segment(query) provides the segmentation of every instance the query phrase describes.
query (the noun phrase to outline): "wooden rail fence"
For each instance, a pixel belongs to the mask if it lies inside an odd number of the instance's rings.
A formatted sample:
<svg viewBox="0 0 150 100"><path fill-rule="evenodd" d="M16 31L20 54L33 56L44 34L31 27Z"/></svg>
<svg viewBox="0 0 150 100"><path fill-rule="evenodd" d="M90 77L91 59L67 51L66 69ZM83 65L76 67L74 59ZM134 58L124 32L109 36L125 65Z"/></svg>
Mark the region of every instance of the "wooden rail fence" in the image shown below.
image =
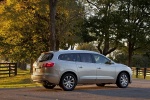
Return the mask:
<svg viewBox="0 0 150 100"><path fill-rule="evenodd" d="M0 78L5 77L9 77L18 75L17 74L17 63L0 63ZM138 78L140 74L141 75L144 77L145 80L146 76L150 76L150 68L140 68L132 67L133 74L137 76L135 77Z"/></svg>
<svg viewBox="0 0 150 100"><path fill-rule="evenodd" d="M7 77L16 76L17 74L17 63L0 63L0 78Z"/></svg>
<svg viewBox="0 0 150 100"><path fill-rule="evenodd" d="M140 74L141 75L144 77L145 80L146 76L150 76L150 68L140 68L132 67L133 74L137 76L135 77L138 78Z"/></svg>

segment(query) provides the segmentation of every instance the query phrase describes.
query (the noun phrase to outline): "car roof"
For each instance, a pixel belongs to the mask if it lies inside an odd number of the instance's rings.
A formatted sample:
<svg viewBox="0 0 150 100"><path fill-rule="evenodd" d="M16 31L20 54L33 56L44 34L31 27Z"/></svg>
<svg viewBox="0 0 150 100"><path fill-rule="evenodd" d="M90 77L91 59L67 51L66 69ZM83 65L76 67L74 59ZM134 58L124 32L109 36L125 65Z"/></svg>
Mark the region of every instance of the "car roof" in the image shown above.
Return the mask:
<svg viewBox="0 0 150 100"><path fill-rule="evenodd" d="M60 55L60 54L69 53L89 53L98 54L104 56L104 55L100 53L95 51L83 50L58 50L60 51L55 51L43 52L44 53L52 53L56 54L56 57ZM110 60L112 59L106 58Z"/></svg>
<svg viewBox="0 0 150 100"><path fill-rule="evenodd" d="M51 52L64 53L90 53L101 54L99 53L94 51L84 50L60 50L58 51L49 51Z"/></svg>

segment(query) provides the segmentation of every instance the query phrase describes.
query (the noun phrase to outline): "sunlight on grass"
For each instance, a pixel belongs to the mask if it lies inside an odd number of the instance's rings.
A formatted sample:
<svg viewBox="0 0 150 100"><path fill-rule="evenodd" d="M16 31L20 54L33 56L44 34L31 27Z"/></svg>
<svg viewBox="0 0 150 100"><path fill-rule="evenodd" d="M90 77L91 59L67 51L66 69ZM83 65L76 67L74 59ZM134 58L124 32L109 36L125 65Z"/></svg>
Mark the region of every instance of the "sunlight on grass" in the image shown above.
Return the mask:
<svg viewBox="0 0 150 100"><path fill-rule="evenodd" d="M34 83L31 79L31 75L29 71L30 70L26 70L26 71L18 69L18 73L17 76L2 78L0 78L0 88L12 88L27 87L37 87L42 85L40 84Z"/></svg>
<svg viewBox="0 0 150 100"><path fill-rule="evenodd" d="M144 79L144 76L142 75L138 75L138 79ZM146 80L150 80L150 76L146 76ZM136 75L133 75L132 77L133 79L136 78Z"/></svg>

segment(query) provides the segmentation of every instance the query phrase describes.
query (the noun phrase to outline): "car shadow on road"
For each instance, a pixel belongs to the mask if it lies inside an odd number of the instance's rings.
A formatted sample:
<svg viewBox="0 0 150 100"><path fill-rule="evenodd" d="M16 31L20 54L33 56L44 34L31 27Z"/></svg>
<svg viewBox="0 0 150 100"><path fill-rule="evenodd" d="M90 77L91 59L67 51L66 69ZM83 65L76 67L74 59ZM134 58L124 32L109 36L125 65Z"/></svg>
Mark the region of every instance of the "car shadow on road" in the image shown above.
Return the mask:
<svg viewBox="0 0 150 100"><path fill-rule="evenodd" d="M106 96L111 98L112 97L117 98L132 99L137 100L135 99L142 100L150 99L150 88L136 87L130 86L127 88L119 88L115 85L107 85L103 87L99 87L95 85L84 85L82 86L76 86L76 88L72 91L64 91L59 87L57 86L53 89L38 88L33 90L33 91L48 92L53 92L64 93L68 93L66 94L73 92L71 93L80 94L96 95L99 96Z"/></svg>
<svg viewBox="0 0 150 100"><path fill-rule="evenodd" d="M143 100L147 99L150 100L150 88L131 87L125 88L119 88L115 86L110 86L100 87L91 86L87 87L77 87L74 91L74 92L78 92L82 93L91 94L102 96L117 97L121 98L125 98L129 99L127 98L138 99L142 100L145 99Z"/></svg>

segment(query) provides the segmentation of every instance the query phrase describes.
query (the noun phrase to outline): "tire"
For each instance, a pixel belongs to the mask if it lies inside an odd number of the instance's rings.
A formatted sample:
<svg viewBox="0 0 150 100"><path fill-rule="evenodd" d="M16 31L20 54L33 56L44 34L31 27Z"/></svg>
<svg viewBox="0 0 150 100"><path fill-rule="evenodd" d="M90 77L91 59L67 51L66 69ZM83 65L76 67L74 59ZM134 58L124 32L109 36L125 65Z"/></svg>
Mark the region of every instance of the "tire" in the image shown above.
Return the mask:
<svg viewBox="0 0 150 100"><path fill-rule="evenodd" d="M103 87L105 86L105 83L102 83L98 84L95 85Z"/></svg>
<svg viewBox="0 0 150 100"><path fill-rule="evenodd" d="M127 73L123 72L121 73L120 73L117 79L117 82L116 83L119 88L124 88L128 87L129 81L129 77Z"/></svg>
<svg viewBox="0 0 150 100"><path fill-rule="evenodd" d="M68 73L64 75L63 75L60 81L60 82L59 86L65 91L70 91L74 90L75 87L77 83L77 79L76 79L75 75L71 74L72 73Z"/></svg>
<svg viewBox="0 0 150 100"><path fill-rule="evenodd" d="M43 83L43 87L45 87L47 89L52 89L57 85L53 84L49 83L51 82L45 81Z"/></svg>

